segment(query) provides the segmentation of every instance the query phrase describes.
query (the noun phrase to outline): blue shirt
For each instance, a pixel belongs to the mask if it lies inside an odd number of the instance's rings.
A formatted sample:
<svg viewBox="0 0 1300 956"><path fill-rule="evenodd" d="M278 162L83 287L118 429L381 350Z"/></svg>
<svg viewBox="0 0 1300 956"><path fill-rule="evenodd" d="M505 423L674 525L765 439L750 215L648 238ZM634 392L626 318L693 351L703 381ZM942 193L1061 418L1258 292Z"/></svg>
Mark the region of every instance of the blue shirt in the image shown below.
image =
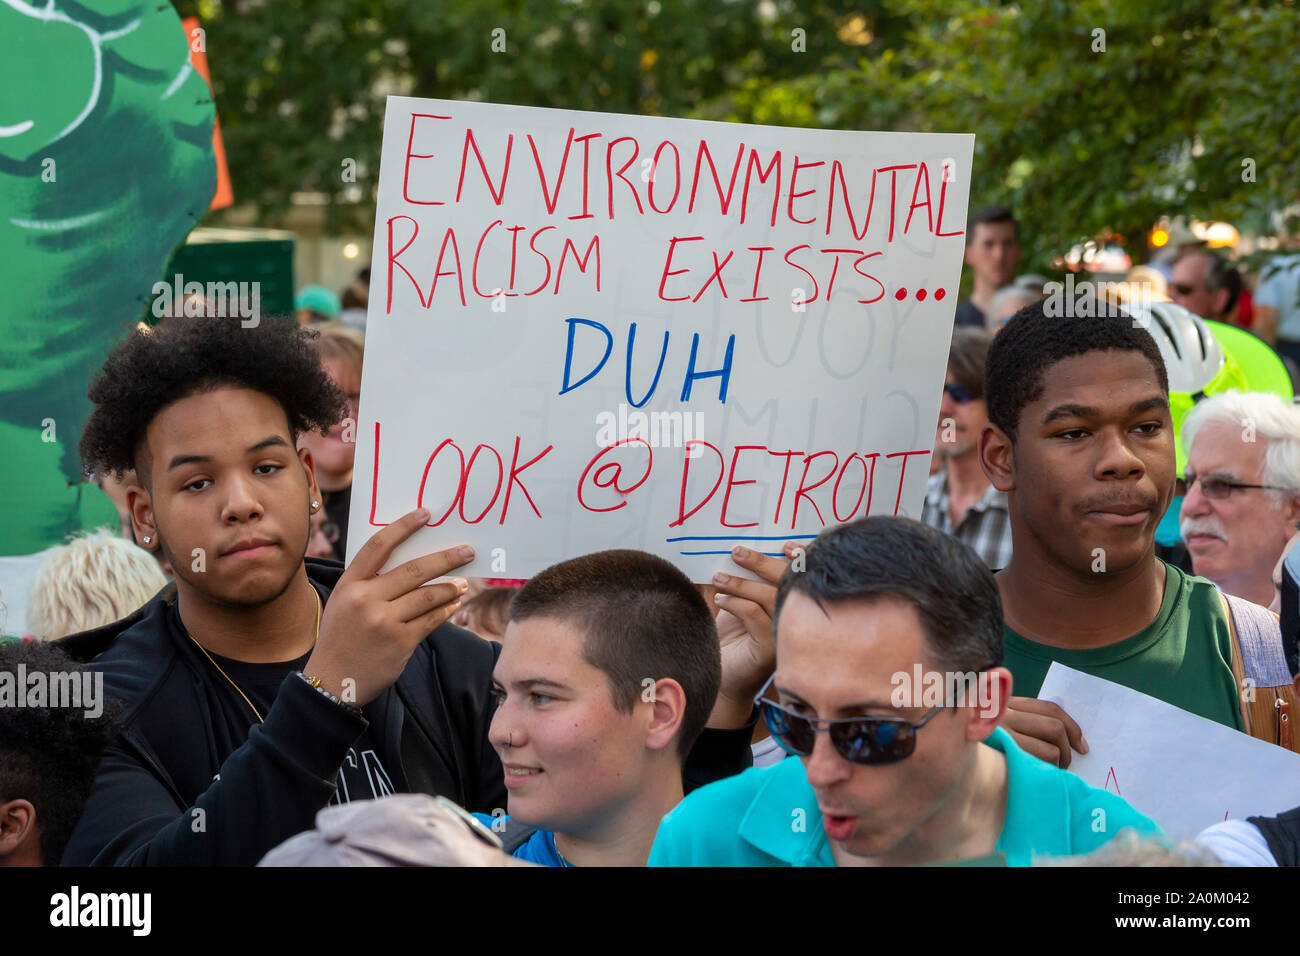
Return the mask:
<svg viewBox="0 0 1300 956"><path fill-rule="evenodd" d="M561 856L556 848L553 831L537 830L512 853L513 857L535 864L551 867L571 867L572 865ZM498 821L508 820L508 817L493 817L480 813L473 814L477 819L494 832L499 832L500 823Z"/></svg>
<svg viewBox="0 0 1300 956"><path fill-rule="evenodd" d="M647 863L651 866L836 866L813 789L807 781L803 761L793 758L764 769L753 769L695 790L663 819ZM1159 836L1160 828L1118 796L1091 786L1076 775L1052 766L1020 749L1007 732L998 727L984 743L1005 755L1008 774L1008 794L1004 824L995 849L1010 866L1028 866L1033 857L1084 854L1111 840L1123 827Z"/></svg>

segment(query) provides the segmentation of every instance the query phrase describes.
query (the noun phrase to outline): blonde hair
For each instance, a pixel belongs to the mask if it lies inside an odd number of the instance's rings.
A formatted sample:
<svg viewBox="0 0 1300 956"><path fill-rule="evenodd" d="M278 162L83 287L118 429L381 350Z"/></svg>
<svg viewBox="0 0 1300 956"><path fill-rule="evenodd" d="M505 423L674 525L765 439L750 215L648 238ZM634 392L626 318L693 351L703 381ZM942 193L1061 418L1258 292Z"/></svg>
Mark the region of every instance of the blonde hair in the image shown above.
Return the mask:
<svg viewBox="0 0 1300 956"><path fill-rule="evenodd" d="M340 363L347 375L354 376L358 384L361 378L364 352L364 336L359 330L340 321L331 321L313 324L312 329L320 334L315 343L318 352L322 360L334 360Z"/></svg>
<svg viewBox="0 0 1300 956"><path fill-rule="evenodd" d="M73 538L70 542L55 549L44 559L33 580L27 616L27 628L40 639L50 640L117 621L141 607L168 583L154 556L133 543L114 535L105 527L91 533Z"/></svg>

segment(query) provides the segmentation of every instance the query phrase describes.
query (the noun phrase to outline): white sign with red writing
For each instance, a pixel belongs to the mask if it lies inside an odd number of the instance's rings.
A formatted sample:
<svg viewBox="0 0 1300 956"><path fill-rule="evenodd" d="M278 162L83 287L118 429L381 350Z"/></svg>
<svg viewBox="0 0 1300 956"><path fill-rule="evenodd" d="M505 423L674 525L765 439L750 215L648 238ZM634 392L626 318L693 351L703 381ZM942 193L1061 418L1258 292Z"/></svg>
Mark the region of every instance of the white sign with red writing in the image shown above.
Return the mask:
<svg viewBox="0 0 1300 956"><path fill-rule="evenodd" d="M1078 723L1089 745L1088 755L1073 754L1069 769L1094 786L1125 798L1134 808L1154 819L1168 835L1179 840L1191 839L1202 830L1223 820L1280 814L1300 804L1300 755L1124 686L1052 662L1040 689L1039 699L1055 702Z"/></svg>
<svg viewBox="0 0 1300 956"><path fill-rule="evenodd" d="M427 526L396 552L394 562L467 541L478 558L460 574L525 578L560 559L607 548L637 548L662 555L704 581L737 543L775 554L785 539L810 540L826 527L869 514L919 514L936 426L959 281L973 135L810 130L397 97L389 97L382 150L348 558L376 531L421 504L432 513Z"/></svg>

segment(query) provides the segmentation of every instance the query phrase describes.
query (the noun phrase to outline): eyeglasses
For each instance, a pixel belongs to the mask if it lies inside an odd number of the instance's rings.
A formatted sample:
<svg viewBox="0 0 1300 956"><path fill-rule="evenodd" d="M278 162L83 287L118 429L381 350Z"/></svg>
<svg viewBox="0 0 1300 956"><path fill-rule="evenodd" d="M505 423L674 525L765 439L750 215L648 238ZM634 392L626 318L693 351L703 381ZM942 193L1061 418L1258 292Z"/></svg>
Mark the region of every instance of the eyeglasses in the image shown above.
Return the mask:
<svg viewBox="0 0 1300 956"><path fill-rule="evenodd" d="M774 680L774 673L754 699L772 736L787 752L801 756L811 755L814 747L816 734L826 728L836 752L848 762L860 765L881 765L894 763L909 757L916 749L916 732L947 707L943 706L934 709L919 722L913 723L899 718L879 717L856 717L833 719L819 719L805 717L763 697Z"/></svg>
<svg viewBox="0 0 1300 956"><path fill-rule="evenodd" d="M944 385L943 391L959 404L965 404L977 398L973 390L969 387L960 383L949 383Z"/></svg>
<svg viewBox="0 0 1300 956"><path fill-rule="evenodd" d="M1211 499L1220 500L1228 498L1234 489L1250 489L1284 491L1291 491L1292 489L1275 486L1238 482L1228 479L1209 476L1194 476L1190 479L1180 478L1176 479L1175 491L1177 495L1184 496L1188 493L1193 485L1199 482L1203 496Z"/></svg>

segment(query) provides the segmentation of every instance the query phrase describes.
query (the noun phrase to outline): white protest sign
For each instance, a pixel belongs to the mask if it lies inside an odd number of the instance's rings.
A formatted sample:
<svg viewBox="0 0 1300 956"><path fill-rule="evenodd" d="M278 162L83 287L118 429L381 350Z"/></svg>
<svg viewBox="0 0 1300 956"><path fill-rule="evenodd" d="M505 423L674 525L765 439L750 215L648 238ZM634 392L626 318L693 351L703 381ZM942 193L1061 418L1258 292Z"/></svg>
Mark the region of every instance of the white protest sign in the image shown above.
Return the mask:
<svg viewBox="0 0 1300 956"><path fill-rule="evenodd" d="M1120 795L1136 809L1155 820L1174 839L1187 840L1214 823L1256 815L1274 815L1300 805L1300 756L1126 687L1053 662L1039 692L1039 699L1056 702L1079 724L1089 745L1089 754L1072 756L1069 769L1092 785Z"/></svg>
<svg viewBox="0 0 1300 956"><path fill-rule="evenodd" d="M475 545L478 559L459 573L524 578L561 559L613 547L641 548L668 558L705 581L738 543L774 554L784 539L812 540L823 528L869 514L919 514L935 433L961 264L973 135L809 130L396 97L389 97L384 128L348 556L379 529L421 504L432 513L428 525L398 550L394 562L460 543Z"/></svg>

